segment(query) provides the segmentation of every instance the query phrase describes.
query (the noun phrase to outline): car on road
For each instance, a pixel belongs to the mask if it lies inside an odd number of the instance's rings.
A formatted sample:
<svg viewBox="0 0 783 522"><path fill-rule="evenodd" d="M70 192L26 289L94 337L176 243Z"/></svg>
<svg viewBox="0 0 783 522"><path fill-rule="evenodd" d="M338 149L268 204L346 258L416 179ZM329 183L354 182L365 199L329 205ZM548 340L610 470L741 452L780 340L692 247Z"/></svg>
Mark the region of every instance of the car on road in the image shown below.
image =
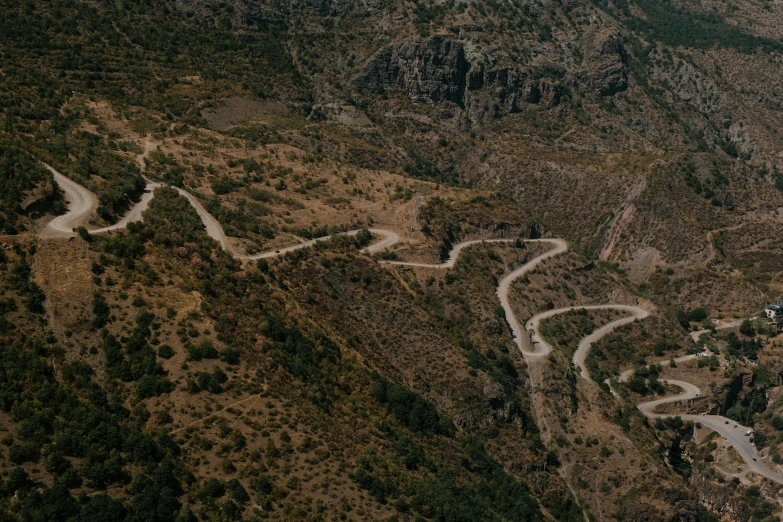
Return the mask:
<svg viewBox="0 0 783 522"><path fill-rule="evenodd" d="M725 421L725 424L728 425L729 423L729 421Z"/></svg>
<svg viewBox="0 0 783 522"><path fill-rule="evenodd" d="M736 424L734 424L733 427L736 428L739 426Z"/></svg>

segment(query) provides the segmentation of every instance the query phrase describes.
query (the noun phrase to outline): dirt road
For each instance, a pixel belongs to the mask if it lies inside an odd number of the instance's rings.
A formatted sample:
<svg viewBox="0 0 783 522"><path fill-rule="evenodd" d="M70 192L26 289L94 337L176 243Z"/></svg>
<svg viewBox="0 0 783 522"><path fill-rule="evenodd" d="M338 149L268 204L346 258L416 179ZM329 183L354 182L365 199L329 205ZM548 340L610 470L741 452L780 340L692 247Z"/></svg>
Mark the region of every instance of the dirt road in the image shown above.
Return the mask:
<svg viewBox="0 0 783 522"><path fill-rule="evenodd" d="M68 211L50 222L43 233L49 235L69 237L75 235L74 229L84 223L97 206L97 197L84 187L74 182L51 167L45 165L53 174L56 181L65 194L68 205ZM252 255L238 254L232 247L221 225L190 192L178 187L174 187L177 192L188 200L201 219L207 234L220 244L221 248L227 251L239 259L251 259L268 258L311 246L318 242L327 240L330 236L321 237L292 246ZM154 196L154 190L164 185L147 179L147 189L137 204L116 224L101 228L88 230L92 234L98 234L125 228L131 222L139 221ZM361 251L368 253L379 252L399 242L400 238L395 232L372 228L368 231L382 238ZM359 229L344 233L350 236L358 234Z"/></svg>
<svg viewBox="0 0 783 522"><path fill-rule="evenodd" d="M553 248L529 261L504 277L498 284L497 292L513 337L524 358L530 362L539 361L551 351L551 346L540 336L539 327L543 319L572 310L583 309L613 309L626 312L630 315L606 324L581 340L572 360L580 369L581 378L591 380L585 368L585 358L592 344L618 327L649 316L648 312L640 307L620 304L575 306L546 311L535 315L527 323L528 332L523 330L509 302L508 293L513 281L535 268L544 260L567 251L568 245L563 239L538 239L525 242L553 243ZM93 194L47 165L59 186L64 191L69 204L67 213L52 220L45 229L44 234L59 236L74 236L73 229L83 223L96 206L97 200ZM709 415L680 415L684 419L699 422L717 432L733 445L748 463L751 470L783 485L783 477L757 463L755 451L745 433L749 430L721 416ZM329 237L318 238L288 247L252 255L237 254L233 251L220 223L208 212L193 195L177 187L178 192L189 201L201 218L208 235L214 239L227 251L238 258L249 259L269 258L313 245ZM698 396L701 392L695 385L682 381L667 381L683 389L681 394L638 404L638 408L649 418L665 418L671 415L655 413L655 408L662 404L689 400ZM490 239L466 241L455 245L445 263L432 264L398 261L381 261L386 264L441 269L452 268L462 250L475 244L509 242L517 239ZM125 228L129 222L140 220L160 184L148 181L148 190L137 204L115 225L90 231L94 234ZM362 251L368 253L381 251L399 242L400 238L395 232L381 229L368 229L381 239ZM634 370L627 370L620 375L621 380L629 379ZM716 328L729 328L739 325L740 321L719 326ZM695 341L706 331L691 333ZM344 234L353 235L360 231L354 230ZM678 360L685 360L694 356L686 356Z"/></svg>
<svg viewBox="0 0 783 522"><path fill-rule="evenodd" d="M740 321L735 321L714 326L716 330L727 329L736 327L741 326L742 320L738 320ZM709 332L712 330L700 330L689 333L694 342L698 342L699 338L704 334Z"/></svg>
<svg viewBox="0 0 783 522"><path fill-rule="evenodd" d="M97 206L97 197L84 187L72 181L48 165L44 166L51 171L55 180L65 194L65 198L68 203L68 211L64 214L56 217L48 224L44 231L45 235L67 237L75 235L74 228L85 224L89 216ZM141 198L120 221L113 225L101 228L89 230L91 234L98 234L120 229L127 227L128 223L140 220L143 214L154 196L153 191L162 185L148 180L146 189Z"/></svg>
<svg viewBox="0 0 783 522"><path fill-rule="evenodd" d="M534 346L538 344L544 356L551 351L551 347L540 335L539 328L541 321L558 314L581 309L590 310L602 310L609 309L628 312L628 316L613 321L602 326L580 341L573 357L574 364L579 367L581 377L589 380L589 375L585 367L585 358L592 344L618 327L647 317L649 313L645 310L636 306L607 304L609 305L596 305L574 306L551 310L537 314L530 319L527 324L528 331L533 331L532 340Z"/></svg>

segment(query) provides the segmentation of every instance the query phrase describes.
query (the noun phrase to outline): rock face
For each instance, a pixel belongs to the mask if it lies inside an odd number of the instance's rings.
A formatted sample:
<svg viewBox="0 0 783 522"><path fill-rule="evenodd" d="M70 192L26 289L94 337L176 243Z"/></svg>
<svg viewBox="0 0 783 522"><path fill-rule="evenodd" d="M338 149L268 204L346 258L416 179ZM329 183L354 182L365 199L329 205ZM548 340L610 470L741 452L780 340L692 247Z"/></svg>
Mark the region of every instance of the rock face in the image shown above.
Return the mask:
<svg viewBox="0 0 783 522"><path fill-rule="evenodd" d="M533 75L525 71L507 68L493 69L485 69L482 64L470 71L468 87L474 98L487 97L492 105L492 116L497 117L510 113L519 112L525 104L536 104L543 103L547 108L560 104L563 92L562 88L559 84L540 78L536 79Z"/></svg>
<svg viewBox="0 0 783 522"><path fill-rule="evenodd" d="M611 96L628 88L628 72L629 60L621 37L610 37L599 42L597 46L588 55L586 61L586 69L587 83L595 92L604 96Z"/></svg>
<svg viewBox="0 0 783 522"><path fill-rule="evenodd" d="M367 1L347 0L277 0L276 2L278 9L291 15L304 13L308 13L318 16L341 16L353 12L376 12L382 10L387 4L387 0L371 0Z"/></svg>
<svg viewBox="0 0 783 522"><path fill-rule="evenodd" d="M404 42L382 49L368 62L361 74L354 79L354 87L360 92L380 92L389 87L399 87L406 91L412 100L419 103L449 101L463 105L467 74L471 66L466 59L464 49L461 42L436 37L424 42Z"/></svg>
<svg viewBox="0 0 783 522"><path fill-rule="evenodd" d="M259 24L285 22L288 18L300 15L325 17L330 16L343 16L353 12L364 12L371 13L383 10L388 6L388 0L270 0L266 2L247 2L235 0L176 0L175 4L178 9L201 18L214 18L215 13L228 13L236 29ZM226 12L227 7L232 10Z"/></svg>
<svg viewBox="0 0 783 522"><path fill-rule="evenodd" d="M750 518L750 511L746 503L736 496L734 488L726 486L718 486L708 479L697 470L692 476L689 483L696 489L700 501L714 511L721 515L722 520L728 520L734 522L746 521Z"/></svg>
<svg viewBox="0 0 783 522"><path fill-rule="evenodd" d="M353 88L360 93L379 93L388 88L402 88L415 103L424 103L450 101L465 109L474 119L488 112L494 117L520 111L523 105L544 103L548 107L559 104L564 91L560 85L521 69L503 68L488 68L481 64L473 64L467 60L463 42L441 37L434 37L422 42L403 42L384 48L368 61L364 68L353 80Z"/></svg>

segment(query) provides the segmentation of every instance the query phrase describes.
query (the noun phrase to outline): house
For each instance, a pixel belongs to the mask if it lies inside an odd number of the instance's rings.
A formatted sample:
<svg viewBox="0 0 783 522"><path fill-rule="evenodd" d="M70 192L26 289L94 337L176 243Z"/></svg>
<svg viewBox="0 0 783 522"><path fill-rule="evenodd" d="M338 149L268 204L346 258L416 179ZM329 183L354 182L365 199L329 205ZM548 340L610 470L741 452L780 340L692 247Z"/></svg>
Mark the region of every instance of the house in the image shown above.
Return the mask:
<svg viewBox="0 0 783 522"><path fill-rule="evenodd" d="M765 309L765 313L768 318L774 320L778 319L783 318L783 301L779 302L773 303L767 305Z"/></svg>

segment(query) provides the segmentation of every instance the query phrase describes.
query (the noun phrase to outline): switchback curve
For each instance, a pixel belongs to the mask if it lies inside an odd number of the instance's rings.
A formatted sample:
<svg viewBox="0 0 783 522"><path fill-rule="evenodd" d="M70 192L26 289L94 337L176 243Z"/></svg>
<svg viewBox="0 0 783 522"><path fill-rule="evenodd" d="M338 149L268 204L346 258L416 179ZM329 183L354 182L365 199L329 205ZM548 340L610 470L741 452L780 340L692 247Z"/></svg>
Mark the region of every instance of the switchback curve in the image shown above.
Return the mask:
<svg viewBox="0 0 783 522"><path fill-rule="evenodd" d="M55 180L63 191L68 202L68 211L64 214L56 217L44 228L43 235L67 237L75 236L75 228L82 225L97 206L97 197L87 189L62 174L49 165L43 164L53 175ZM312 246L321 241L328 240L330 235L314 239L295 245L250 255L236 252L231 245L221 225L192 194L179 187L173 187L180 195L186 198L196 211L205 227L206 233L235 258L251 260L274 257L285 253ZM141 198L120 221L110 226L88 230L92 234L99 234L126 228L129 223L141 220L143 212L147 209L154 196L154 190L164 185L147 179L147 187ZM363 249L364 254L381 251L399 242L399 236L394 232L382 229L370 228L370 232L381 237L382 239ZM355 235L361 230L352 230L343 234L350 236Z"/></svg>
<svg viewBox="0 0 783 522"><path fill-rule="evenodd" d="M618 327L649 316L648 312L642 308L636 306L615 304L608 304L604 305L591 305L573 306L550 310L535 315L528 322L528 330L532 332L532 343L541 345L544 356L551 351L551 347L541 336L539 329L541 321L552 316L571 311L583 309L588 310L615 310L627 312L631 315L610 322L597 329L589 335L581 339L573 356L573 363L579 367L581 377L589 380L590 378L585 366L585 358L592 344Z"/></svg>
<svg viewBox="0 0 783 522"><path fill-rule="evenodd" d="M675 380L666 380L665 383L681 387L682 393L638 404L637 408L647 417L653 419L661 419L677 416L685 420L701 423L719 434L731 444L748 464L749 469L779 484L783 484L783 477L757 462L757 453L750 440L751 429L723 416L717 415L667 414L655 412L658 406L669 403L684 402L700 396L701 392L698 387L685 381ZM648 316L646 311L638 307L622 305L598 305L596 306L577 306L551 310L534 316L528 323L533 332L534 342L540 342L548 354L551 348L541 337L539 331L539 324L542 319L572 310L581 309L617 309L627 311L632 315L608 323L582 339L572 360L580 369L581 378L592 381L585 367L584 362L591 345L618 327ZM618 379L621 382L627 381L635 372L632 368L621 373ZM681 362L695 358L695 355L687 355L674 360ZM735 326L740 323L728 323L717 328L723 329ZM616 391L612 389L612 394L617 396ZM707 330L693 333L702 334ZM668 364L669 360L659 362Z"/></svg>
<svg viewBox="0 0 783 522"><path fill-rule="evenodd" d="M551 348L538 332L541 319L571 310L580 309L616 309L629 312L630 316L608 323L580 341L574 360L583 378L590 380L584 365L584 360L591 344L620 326L648 316L648 312L638 307L626 305L595 305L567 307L537 314L531 318L528 325L533 335L529 336L522 329L509 303L508 294L511 282L535 268L544 260L568 250L567 243L561 239L537 239L524 242L552 243L554 247L524 264L507 275L499 282L497 293L514 339L524 358L529 362L538 361L550 352ZM49 166L45 165L52 173L55 180L64 192L69 203L68 211L52 220L43 231L45 235L65 237L73 236L75 227L80 226L95 208L97 199L92 193ZM748 463L751 469L776 482L783 484L783 478L757 463L755 459L755 452L744 433L748 430L720 416L702 415L679 415L684 419L700 422L717 432L732 444ZM311 246L330 237L317 238L292 246L252 255L239 254L233 250L220 224L200 203L193 195L180 188L175 189L190 202L204 223L207 234L219 243L223 249L240 259L251 259L269 258ZM147 180L147 188L138 203L116 224L106 227L90 230L93 235L125 228L130 222L139 221L154 195L154 190L163 185ZM649 418L664 418L672 415L654 413L654 409L661 404L686 400L699 395L699 389L694 385L681 381L667 381L682 388L684 393L643 403L636 406ZM387 264L416 267L443 269L452 268L463 249L479 243L513 242L517 239L469 240L455 245L446 262L437 264L397 261L381 261ZM395 232L381 229L368 229L383 238L361 251L367 253L379 252L395 244L401 239ZM359 230L344 232L348 235L358 234ZM704 331L693 333L695 340ZM627 379L633 370L622 373ZM721 327L726 328L736 325L731 323Z"/></svg>

